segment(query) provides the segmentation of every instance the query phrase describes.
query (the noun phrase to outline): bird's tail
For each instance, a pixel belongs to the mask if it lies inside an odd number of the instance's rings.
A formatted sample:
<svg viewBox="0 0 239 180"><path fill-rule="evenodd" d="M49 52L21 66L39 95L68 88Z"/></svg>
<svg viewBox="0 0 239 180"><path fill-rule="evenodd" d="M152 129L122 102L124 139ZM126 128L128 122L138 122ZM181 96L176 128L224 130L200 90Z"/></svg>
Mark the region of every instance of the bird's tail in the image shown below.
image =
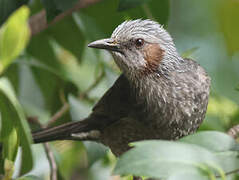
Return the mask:
<svg viewBox="0 0 239 180"><path fill-rule="evenodd" d="M45 129L35 132L32 133L34 143L40 143L57 140L92 140L91 137L87 136L87 133L90 131L94 130L89 123L88 119L86 119L82 121L72 122L67 123L54 127ZM80 135L82 132L83 136L77 138L74 134L76 135L76 134Z"/></svg>

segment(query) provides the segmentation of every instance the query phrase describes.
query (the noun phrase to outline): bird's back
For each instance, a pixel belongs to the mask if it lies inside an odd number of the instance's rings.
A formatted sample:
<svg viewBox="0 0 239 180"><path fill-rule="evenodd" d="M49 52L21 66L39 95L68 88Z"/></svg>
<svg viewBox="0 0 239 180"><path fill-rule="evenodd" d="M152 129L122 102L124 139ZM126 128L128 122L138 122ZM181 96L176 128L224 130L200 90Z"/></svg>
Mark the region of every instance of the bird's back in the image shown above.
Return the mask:
<svg viewBox="0 0 239 180"><path fill-rule="evenodd" d="M177 139L183 136L188 135L196 131L202 122L205 117L208 101L210 89L210 78L202 67L196 62L190 59L184 59L180 67L175 71L171 72L170 77L169 84L163 88L166 95L165 99L167 99L166 103L163 109L162 117L163 121L167 122L166 128L168 128L168 131L164 131L161 137L165 137L168 139Z"/></svg>

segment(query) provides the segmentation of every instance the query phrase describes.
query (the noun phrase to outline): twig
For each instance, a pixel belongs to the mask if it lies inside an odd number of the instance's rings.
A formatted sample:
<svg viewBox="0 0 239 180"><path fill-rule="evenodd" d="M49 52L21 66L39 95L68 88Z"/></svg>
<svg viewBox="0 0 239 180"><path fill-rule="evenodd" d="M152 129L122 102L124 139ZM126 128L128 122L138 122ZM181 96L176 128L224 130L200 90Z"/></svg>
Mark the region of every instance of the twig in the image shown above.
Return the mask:
<svg viewBox="0 0 239 180"><path fill-rule="evenodd" d="M238 137L239 133L239 124L234 126L228 130L227 134L231 136L235 139Z"/></svg>
<svg viewBox="0 0 239 180"><path fill-rule="evenodd" d="M67 112L69 111L69 106L70 108L69 104L66 99L64 94L63 90L60 90L60 99L63 104L63 105L51 118L47 123L47 124L42 127L46 128L50 126L54 123L60 118Z"/></svg>
<svg viewBox="0 0 239 180"><path fill-rule="evenodd" d="M60 98L63 104L63 105L51 118L45 126L42 127L46 128L50 126L54 123L60 118L67 112L69 111L70 106L68 102L67 103L66 99L64 95L64 92L60 91ZM79 98L81 99L85 99L84 98L88 100L92 101L91 98L88 97L88 93L92 90L97 86L104 76L105 74L103 70L102 72L95 80L92 85L88 87L85 91L79 94Z"/></svg>
<svg viewBox="0 0 239 180"><path fill-rule="evenodd" d="M48 127L54 123L67 112L69 111L70 106L68 102L67 102L63 92L60 92L60 98L63 103L63 105L51 118L46 125L45 127L44 125L45 128ZM92 85L88 87L85 91L79 94L79 98L82 99L86 98L84 99L91 100L92 102L91 98L88 97L88 93L92 90L97 86L104 76L105 74L103 70L102 72L95 80Z"/></svg>
<svg viewBox="0 0 239 180"><path fill-rule="evenodd" d="M239 169L237 169L227 172L225 172L225 174L226 176L239 172ZM221 175L217 175L214 177L218 178L221 178Z"/></svg>
<svg viewBox="0 0 239 180"><path fill-rule="evenodd" d="M225 175L229 175L239 172L239 169L236 169L229 172L226 172Z"/></svg>
<svg viewBox="0 0 239 180"><path fill-rule="evenodd" d="M44 149L46 153L46 155L50 165L50 180L57 180L57 167L53 153L50 148L49 143L45 143L43 144L44 148Z"/></svg>
<svg viewBox="0 0 239 180"><path fill-rule="evenodd" d="M69 105L66 101L61 108L53 115L46 125L45 128L50 126L51 125L55 122L67 112L68 112L69 108Z"/></svg>
<svg viewBox="0 0 239 180"><path fill-rule="evenodd" d="M100 75L96 78L92 85L91 85L83 92L79 94L79 98L82 99L86 98L89 99L88 94L88 93L94 89L104 77L105 76L105 72L103 70Z"/></svg>
<svg viewBox="0 0 239 180"><path fill-rule="evenodd" d="M62 19L66 16L70 15L74 12L78 10L86 7L90 5L98 2L102 0L79 0L77 4L72 8L56 16L54 20L48 24L46 18L46 11L44 10L41 11L35 15L31 17L29 21L29 25L31 30L31 34L34 35L46 29L51 25L61 20ZM44 143L44 149L46 153L50 166L51 171L50 172L50 179L53 180L57 180L57 166L52 152L48 143ZM38 124L43 128L48 127L58 119L69 110L69 104L66 102L64 102L63 105L60 110L56 112L48 122L46 126L43 126L37 118L30 118L31 121ZM86 93L85 91L81 97L86 97L88 92L92 90L99 82L101 78L97 78L97 79L94 84L87 89Z"/></svg>
<svg viewBox="0 0 239 180"><path fill-rule="evenodd" d="M50 180L57 180L57 167L53 153L50 148L49 144L47 143L43 143L43 145L47 158L49 162L50 168ZM44 128L44 124L43 126L37 117L29 117L28 120L34 123L39 125L42 128Z"/></svg>
<svg viewBox="0 0 239 180"><path fill-rule="evenodd" d="M80 9L85 8L92 4L94 4L102 0L79 0L75 6L65 11L57 16L49 23L47 23L46 12L46 10L43 10L36 14L31 17L29 21L29 25L31 30L31 34L33 35L37 34L42 31L48 28L50 25L54 24L62 19L66 16L70 15L74 12Z"/></svg>
<svg viewBox="0 0 239 180"><path fill-rule="evenodd" d="M65 95L64 97L64 92L60 91L60 98L63 104L63 105L51 118L48 122L47 125L42 125L38 119L37 117L29 117L28 120L34 123L39 125L42 128L46 128L48 127L55 122L61 117L68 111L69 111L69 104L66 100ZM51 171L50 172L50 179L53 180L57 180L57 166L55 161L54 156L52 152L48 143L44 143L44 149L46 153L48 161L49 161ZM97 77L92 85L85 91L82 94L78 95L82 98L84 98L88 96L87 94L98 85L99 82L101 81L105 74L103 70L102 73Z"/></svg>

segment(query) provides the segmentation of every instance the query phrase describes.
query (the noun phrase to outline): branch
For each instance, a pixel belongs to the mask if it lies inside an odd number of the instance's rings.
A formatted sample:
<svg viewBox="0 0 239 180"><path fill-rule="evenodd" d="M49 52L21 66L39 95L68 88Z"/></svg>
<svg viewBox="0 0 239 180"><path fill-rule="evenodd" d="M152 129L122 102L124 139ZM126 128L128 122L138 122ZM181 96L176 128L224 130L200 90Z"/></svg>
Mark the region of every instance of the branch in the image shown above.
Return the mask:
<svg viewBox="0 0 239 180"><path fill-rule="evenodd" d="M97 77L93 83L94 84L92 84L83 92L79 94L79 98L82 99L86 98L87 99L91 99L88 97L88 93L94 89L101 81L104 77L105 75L105 73L103 69L101 73L98 77Z"/></svg>
<svg viewBox="0 0 239 180"><path fill-rule="evenodd" d="M102 0L79 0L74 7L71 8L62 13L57 16L49 23L47 23L46 12L46 10L43 10L36 14L32 16L31 17L29 21L29 25L31 30L31 34L34 35L35 35L48 28L49 26L54 24L62 19L67 16L72 14L74 12L83 8L85 8Z"/></svg>
<svg viewBox="0 0 239 180"><path fill-rule="evenodd" d="M63 103L63 106L55 113L44 127L45 128L49 127L50 126L54 123L60 118L67 112L69 111L70 106L68 102L67 103L66 99L64 95L64 92L61 91L60 94L60 98ZM100 75L96 78L92 85L91 85L83 92L79 94L79 98L82 99L92 100L88 97L88 93L96 87L101 81L104 78L105 74L103 70Z"/></svg>
<svg viewBox="0 0 239 180"><path fill-rule="evenodd" d="M75 6L69 9L55 17L50 23L47 23L46 12L46 10L43 10L36 14L30 17L29 24L31 31L31 35L35 35L48 28L49 26L54 24L62 19L67 16L72 14L74 12L83 8L85 8L91 5L101 1L102 0L78 0L78 1ZM69 105L65 100L60 110L56 112L44 127L48 127L52 124L69 110ZM103 77L104 75L104 73L103 72L99 78L97 78L97 79L93 85L91 86L85 91L78 96L82 99L84 98L89 100L90 99L87 94L90 91L96 86Z"/></svg>
<svg viewBox="0 0 239 180"><path fill-rule="evenodd" d="M234 174L238 172L239 172L239 169L237 169L227 172L225 172L225 174L226 176ZM214 177L218 178L221 178L221 175L217 175Z"/></svg>
<svg viewBox="0 0 239 180"><path fill-rule="evenodd" d="M57 167L53 153L50 148L49 143L43 143L45 152L47 156L48 162L49 160L50 168L50 180L57 180Z"/></svg>
<svg viewBox="0 0 239 180"><path fill-rule="evenodd" d="M47 143L43 143L43 145L47 158L49 162L50 168L50 180L57 180L57 167L55 159L53 153L50 148L49 144ZM41 128L45 128L44 127L38 119L39 118L33 117L29 117L28 120L34 123L39 125Z"/></svg>
<svg viewBox="0 0 239 180"><path fill-rule="evenodd" d="M28 120L29 121L39 125L42 129L48 127L55 122L67 112L68 112L70 107L68 102L67 102L63 91L60 91L60 98L63 104L63 105L51 118L45 126L41 124L37 117L29 117ZM52 152L48 143L44 143L44 149L46 153L48 161L49 161L51 171L50 172L50 180L57 180L57 166L55 161L54 156ZM85 91L78 95L80 96L78 97L85 98L89 96L87 94L98 85L103 78L105 74L103 70L102 72L95 80L91 86Z"/></svg>
<svg viewBox="0 0 239 180"><path fill-rule="evenodd" d="M237 125L236 125L229 129L227 133L229 135L235 139L238 137L239 133L239 124Z"/></svg>
<svg viewBox="0 0 239 180"><path fill-rule="evenodd" d="M61 109L57 111L51 118L46 125L45 128L48 127L55 122L67 112L68 112L69 108L69 105L66 101L61 108L59 108Z"/></svg>

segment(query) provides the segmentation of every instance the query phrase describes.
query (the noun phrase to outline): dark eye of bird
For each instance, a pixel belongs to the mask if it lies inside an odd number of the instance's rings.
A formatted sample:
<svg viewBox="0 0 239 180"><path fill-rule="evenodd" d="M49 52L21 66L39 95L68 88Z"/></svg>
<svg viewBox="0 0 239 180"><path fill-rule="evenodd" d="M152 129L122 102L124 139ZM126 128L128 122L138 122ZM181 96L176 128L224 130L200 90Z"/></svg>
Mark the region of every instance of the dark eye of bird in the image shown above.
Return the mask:
<svg viewBox="0 0 239 180"><path fill-rule="evenodd" d="M138 39L136 39L135 43L137 47L139 47L143 46L144 42L144 40L140 38Z"/></svg>

